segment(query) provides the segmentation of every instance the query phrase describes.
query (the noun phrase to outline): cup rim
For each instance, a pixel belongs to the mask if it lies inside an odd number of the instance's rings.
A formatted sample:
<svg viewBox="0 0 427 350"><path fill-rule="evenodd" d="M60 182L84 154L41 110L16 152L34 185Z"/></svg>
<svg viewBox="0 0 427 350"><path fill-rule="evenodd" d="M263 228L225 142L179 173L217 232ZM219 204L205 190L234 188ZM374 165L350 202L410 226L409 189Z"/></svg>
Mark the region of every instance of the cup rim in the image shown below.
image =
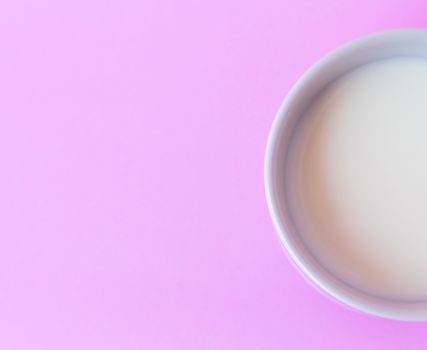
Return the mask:
<svg viewBox="0 0 427 350"><path fill-rule="evenodd" d="M264 180L265 194L270 215L283 248L292 262L303 276L322 293L333 300L352 309L372 315L390 319L410 321L427 321L427 303L422 303L426 308L421 312L414 312L414 308L406 309L401 307L396 302L383 304L379 298L369 300L354 296L333 285L319 275L319 273L292 243L287 225L279 213L277 194L274 187L275 161L274 157L281 134L281 129L287 127L288 115L290 107L297 95L301 94L313 79L320 73L333 61L342 60L348 53L365 49L374 45L398 38L402 40L409 39L422 35L427 39L427 29L417 28L406 28L402 29L395 29L378 32L361 37L336 48L315 63L300 77L287 94L276 114L268 138L264 161Z"/></svg>

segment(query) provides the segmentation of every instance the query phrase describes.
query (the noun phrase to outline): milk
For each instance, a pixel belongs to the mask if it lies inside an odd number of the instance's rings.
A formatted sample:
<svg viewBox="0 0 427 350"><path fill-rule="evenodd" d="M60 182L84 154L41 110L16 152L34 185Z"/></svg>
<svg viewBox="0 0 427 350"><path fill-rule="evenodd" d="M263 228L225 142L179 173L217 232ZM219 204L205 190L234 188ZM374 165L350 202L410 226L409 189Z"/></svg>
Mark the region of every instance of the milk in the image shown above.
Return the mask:
<svg viewBox="0 0 427 350"><path fill-rule="evenodd" d="M328 86L305 113L294 134L287 161L286 194L293 221L305 244L321 265L343 281L356 288L370 294L392 299L405 300L427 299L427 60L412 58L398 58L376 62L358 68Z"/></svg>

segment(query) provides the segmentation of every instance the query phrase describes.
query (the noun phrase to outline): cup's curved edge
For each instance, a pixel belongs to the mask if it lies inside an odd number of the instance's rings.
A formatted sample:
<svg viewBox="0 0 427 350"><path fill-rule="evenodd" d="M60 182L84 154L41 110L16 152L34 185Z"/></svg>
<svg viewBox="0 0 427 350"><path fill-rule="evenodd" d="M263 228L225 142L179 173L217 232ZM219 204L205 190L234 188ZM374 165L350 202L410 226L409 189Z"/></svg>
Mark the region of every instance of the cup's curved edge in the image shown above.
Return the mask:
<svg viewBox="0 0 427 350"><path fill-rule="evenodd" d="M349 42L331 51L314 63L297 81L290 90L284 99L276 114L271 128L268 137L264 159L264 181L265 195L270 215L283 248L290 260L300 273L306 280L323 294L332 300L339 303L347 308L374 316L395 320L404 321L422 322L427 321L427 312L424 314L408 312L404 313L402 311L380 305L374 305L356 300L352 297L341 293L332 286L326 283L318 276L313 271L304 261L294 249L291 244L287 235L285 226L278 214L277 202L274 193L273 175L274 171L274 158L279 131L285 122L287 117L287 111L290 103L294 98L297 93L301 90L317 71L322 69L325 64L330 60L335 59L348 51L367 45L372 45L392 37L401 36L423 35L427 37L427 29L419 28L402 28L382 31L363 36Z"/></svg>

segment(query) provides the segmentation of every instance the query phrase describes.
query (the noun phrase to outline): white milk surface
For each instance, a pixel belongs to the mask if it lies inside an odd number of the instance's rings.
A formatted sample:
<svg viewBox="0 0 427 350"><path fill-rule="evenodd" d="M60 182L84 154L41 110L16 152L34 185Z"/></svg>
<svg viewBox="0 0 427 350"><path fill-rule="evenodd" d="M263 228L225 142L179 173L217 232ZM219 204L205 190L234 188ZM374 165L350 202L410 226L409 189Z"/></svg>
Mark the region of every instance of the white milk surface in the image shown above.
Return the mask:
<svg viewBox="0 0 427 350"><path fill-rule="evenodd" d="M427 59L397 58L377 62L360 67L331 84L318 98L306 112L294 135L288 157L286 185L287 196L294 222L309 250L325 268L352 286L368 293L383 297L402 300L427 299Z"/></svg>

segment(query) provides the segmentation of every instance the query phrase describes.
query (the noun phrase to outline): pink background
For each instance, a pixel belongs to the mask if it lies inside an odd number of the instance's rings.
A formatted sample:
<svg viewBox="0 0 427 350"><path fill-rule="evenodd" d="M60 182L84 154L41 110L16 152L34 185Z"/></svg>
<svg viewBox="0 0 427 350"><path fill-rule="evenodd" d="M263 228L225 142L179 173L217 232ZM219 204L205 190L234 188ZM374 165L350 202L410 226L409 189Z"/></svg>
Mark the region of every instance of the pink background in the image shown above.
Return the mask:
<svg viewBox="0 0 427 350"><path fill-rule="evenodd" d="M349 40L374 31L397 27L422 27L427 25L427 4L421 0L343 0L191 1L75 0L71 1L17 0L0 3L0 349L63 350L204 349L424 349L427 345L427 324L413 324L379 319L348 310L321 296L300 277L282 252L266 209L263 186L263 158L267 135L276 111L287 91L305 69L329 50Z"/></svg>

